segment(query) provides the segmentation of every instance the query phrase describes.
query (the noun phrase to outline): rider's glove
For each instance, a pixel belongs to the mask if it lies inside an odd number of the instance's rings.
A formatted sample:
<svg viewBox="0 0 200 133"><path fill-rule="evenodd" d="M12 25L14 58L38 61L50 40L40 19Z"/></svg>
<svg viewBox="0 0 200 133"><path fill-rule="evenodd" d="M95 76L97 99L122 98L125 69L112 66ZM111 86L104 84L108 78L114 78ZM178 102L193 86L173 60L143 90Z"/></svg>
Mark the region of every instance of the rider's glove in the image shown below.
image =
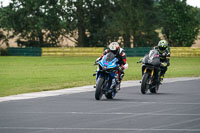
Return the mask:
<svg viewBox="0 0 200 133"><path fill-rule="evenodd" d="M99 56L96 60L97 63L101 58Z"/></svg>
<svg viewBox="0 0 200 133"><path fill-rule="evenodd" d="M161 63L162 68L163 67L167 67L167 63L166 62L162 62L164 63Z"/></svg>
<svg viewBox="0 0 200 133"><path fill-rule="evenodd" d="M119 66L118 69L119 71L123 71L125 69L121 66Z"/></svg>
<svg viewBox="0 0 200 133"><path fill-rule="evenodd" d="M101 59L102 58L98 57L95 62L96 65Z"/></svg>
<svg viewBox="0 0 200 133"><path fill-rule="evenodd" d="M162 53L162 57L163 55L164 57L168 55L166 53Z"/></svg>

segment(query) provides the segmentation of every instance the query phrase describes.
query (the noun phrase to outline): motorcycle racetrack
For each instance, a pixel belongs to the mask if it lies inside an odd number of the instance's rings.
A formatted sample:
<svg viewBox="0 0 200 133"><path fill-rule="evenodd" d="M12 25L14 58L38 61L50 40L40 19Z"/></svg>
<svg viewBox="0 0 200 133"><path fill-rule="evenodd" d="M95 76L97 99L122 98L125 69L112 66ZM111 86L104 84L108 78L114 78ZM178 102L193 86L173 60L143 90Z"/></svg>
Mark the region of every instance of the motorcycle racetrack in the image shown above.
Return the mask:
<svg viewBox="0 0 200 133"><path fill-rule="evenodd" d="M164 83L160 87L158 94L150 94L149 92L145 95L141 94L139 81L123 81L121 89L113 100L108 100L103 96L101 101L95 101L94 92L95 89L90 86L79 88L74 92L69 93L70 89L55 91L29 94L0 98L0 133L162 133L200 133L200 77L195 78L182 78L164 79Z"/></svg>

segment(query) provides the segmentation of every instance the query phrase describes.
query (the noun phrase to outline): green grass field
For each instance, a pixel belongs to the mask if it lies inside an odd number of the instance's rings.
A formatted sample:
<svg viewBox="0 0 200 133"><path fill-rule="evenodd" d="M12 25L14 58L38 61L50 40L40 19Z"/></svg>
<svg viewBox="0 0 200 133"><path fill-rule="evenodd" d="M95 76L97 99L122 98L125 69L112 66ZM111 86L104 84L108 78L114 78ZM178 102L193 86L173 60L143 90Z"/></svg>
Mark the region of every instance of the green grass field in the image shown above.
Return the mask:
<svg viewBox="0 0 200 133"><path fill-rule="evenodd" d="M93 66L94 60L95 62L96 57L11 57L4 57L0 56L0 97L5 96L23 93L42 91L53 90L78 86L89 85L95 84L95 79L92 75L96 69L96 66ZM167 72L166 77L187 77L200 76L200 57L191 57L185 58L171 57L171 65ZM141 79L141 64L135 63L142 57L129 57L128 59L129 69L125 71L125 75L124 80L137 80Z"/></svg>

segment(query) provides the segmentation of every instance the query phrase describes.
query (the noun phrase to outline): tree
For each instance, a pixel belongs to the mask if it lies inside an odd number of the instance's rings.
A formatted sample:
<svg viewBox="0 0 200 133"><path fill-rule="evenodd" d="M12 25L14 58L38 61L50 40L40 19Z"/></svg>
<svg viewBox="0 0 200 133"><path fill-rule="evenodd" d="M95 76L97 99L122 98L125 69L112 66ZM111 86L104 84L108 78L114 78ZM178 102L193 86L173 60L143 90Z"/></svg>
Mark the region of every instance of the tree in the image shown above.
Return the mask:
<svg viewBox="0 0 200 133"><path fill-rule="evenodd" d="M73 19L72 20L72 24L65 28L67 28L71 27L72 30L71 31L77 30L78 34L78 40L77 38L78 46L105 46L106 41L107 43L107 38L105 34L105 29L106 31L105 24L106 24L105 19L106 17L109 13L111 6L112 8L112 3L111 1L93 0L68 0L68 4L67 8L68 8L71 15Z"/></svg>
<svg viewBox="0 0 200 133"><path fill-rule="evenodd" d="M200 16L200 8L194 7L192 7L193 12L197 13L196 14L195 18L198 22L200 25L200 18L199 20Z"/></svg>
<svg viewBox="0 0 200 133"><path fill-rule="evenodd" d="M109 42L109 35L108 37L106 33L107 29L106 25L107 23L107 18L111 17L109 15L111 11L115 9L114 5L111 0L109 1L95 0L95 1L93 0L93 2L88 2L89 12L89 24L87 29L88 29L89 34L88 36L89 46L106 46Z"/></svg>
<svg viewBox="0 0 200 133"><path fill-rule="evenodd" d="M154 4L153 0L139 0L141 1L135 0L115 0L116 4L116 9L118 9L111 13L112 18L110 22L111 23L108 23L109 30L113 32L110 33L117 33L118 37L122 35L124 47L130 47L131 45L131 40L133 37L133 41L134 47L143 46L151 46L158 42L158 36L156 32L155 33L156 25L156 15L154 11Z"/></svg>
<svg viewBox="0 0 200 133"><path fill-rule="evenodd" d="M61 19L60 15L63 14L62 8L64 0L59 0L61 1L55 0L56 1L50 0L45 1L37 0L12 0L9 6L4 8L1 8L0 14L2 18L0 21L1 25L1 28L5 28L4 29L13 31L14 35L15 36L19 35L19 39L17 41L19 45L34 46L57 46L55 45L59 42L58 40L59 36L63 33L63 28ZM20 39L24 39L29 41L24 41Z"/></svg>
<svg viewBox="0 0 200 133"><path fill-rule="evenodd" d="M156 14L157 10L155 7L155 3L154 0L139 0L137 4L137 12L138 28L137 30L133 32L134 40L134 46L137 47L154 46L159 41L158 34L155 30L157 29L159 25L158 23L157 12Z"/></svg>
<svg viewBox="0 0 200 133"><path fill-rule="evenodd" d="M186 0L161 0L160 3L161 18L162 32L165 36L166 38L169 42L171 46L191 46L196 38L196 37L198 34L200 28L199 23L195 18L196 14L196 11L191 9L193 8L192 7L186 4Z"/></svg>

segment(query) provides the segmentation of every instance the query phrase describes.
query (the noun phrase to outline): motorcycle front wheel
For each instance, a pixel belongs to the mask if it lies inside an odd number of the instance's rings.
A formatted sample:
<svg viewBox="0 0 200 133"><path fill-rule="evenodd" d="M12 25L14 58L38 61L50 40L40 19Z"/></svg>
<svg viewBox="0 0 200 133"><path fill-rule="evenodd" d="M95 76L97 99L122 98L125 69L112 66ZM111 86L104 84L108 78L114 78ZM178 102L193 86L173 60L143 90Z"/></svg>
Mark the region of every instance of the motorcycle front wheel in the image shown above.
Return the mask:
<svg viewBox="0 0 200 133"><path fill-rule="evenodd" d="M142 78L141 88L141 92L142 94L146 94L149 88L149 73L145 73Z"/></svg>
<svg viewBox="0 0 200 133"><path fill-rule="evenodd" d="M103 94L103 87L104 79L102 78L98 78L96 86L95 97L96 100L100 100Z"/></svg>

